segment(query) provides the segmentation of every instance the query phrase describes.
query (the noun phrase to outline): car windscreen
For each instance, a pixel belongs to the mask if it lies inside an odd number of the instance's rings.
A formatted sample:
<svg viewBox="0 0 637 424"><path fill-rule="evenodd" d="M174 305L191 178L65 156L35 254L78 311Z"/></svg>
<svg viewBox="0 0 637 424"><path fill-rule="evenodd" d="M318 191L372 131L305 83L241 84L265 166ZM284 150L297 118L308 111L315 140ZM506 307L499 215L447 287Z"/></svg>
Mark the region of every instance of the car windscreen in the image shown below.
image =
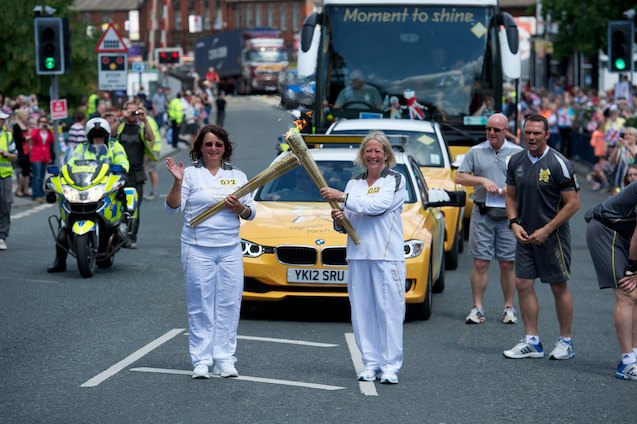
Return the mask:
<svg viewBox="0 0 637 424"><path fill-rule="evenodd" d="M260 201L303 202L324 202L318 189L305 169L301 167L297 167L267 183L256 192L255 200ZM322 174L330 187L344 191L348 181L364 172L364 169L350 161L326 160L327 161L316 161ZM406 203L412 203L417 200L411 180L408 176L408 171L405 165L400 164L395 168L406 177Z"/></svg>
<svg viewBox="0 0 637 424"><path fill-rule="evenodd" d="M387 135L406 135L408 140L404 147L405 152L414 157L419 166L424 167L444 167L444 160L439 141L437 135L433 132L417 132L401 130L381 130ZM362 130L340 130L336 128L330 133L335 134L360 134Z"/></svg>

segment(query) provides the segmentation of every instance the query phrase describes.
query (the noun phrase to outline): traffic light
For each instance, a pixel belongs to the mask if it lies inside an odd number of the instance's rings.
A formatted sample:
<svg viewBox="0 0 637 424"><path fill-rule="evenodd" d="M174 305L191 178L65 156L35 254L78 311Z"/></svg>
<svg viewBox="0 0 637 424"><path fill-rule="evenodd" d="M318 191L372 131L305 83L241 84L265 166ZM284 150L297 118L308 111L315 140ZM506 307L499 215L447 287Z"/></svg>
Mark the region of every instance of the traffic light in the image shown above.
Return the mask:
<svg viewBox="0 0 637 424"><path fill-rule="evenodd" d="M36 64L36 74L41 75L52 75L63 74L68 71L70 63L69 59L70 55L68 27L67 21L63 18L47 17L39 17L34 20L35 38Z"/></svg>
<svg viewBox="0 0 637 424"><path fill-rule="evenodd" d="M633 23L630 21L610 21L608 24L608 60L610 72L626 72L632 70L634 33Z"/></svg>
<svg viewBox="0 0 637 424"><path fill-rule="evenodd" d="M155 50L156 56L156 62L161 65L166 65L181 64L182 58L182 48L161 48Z"/></svg>

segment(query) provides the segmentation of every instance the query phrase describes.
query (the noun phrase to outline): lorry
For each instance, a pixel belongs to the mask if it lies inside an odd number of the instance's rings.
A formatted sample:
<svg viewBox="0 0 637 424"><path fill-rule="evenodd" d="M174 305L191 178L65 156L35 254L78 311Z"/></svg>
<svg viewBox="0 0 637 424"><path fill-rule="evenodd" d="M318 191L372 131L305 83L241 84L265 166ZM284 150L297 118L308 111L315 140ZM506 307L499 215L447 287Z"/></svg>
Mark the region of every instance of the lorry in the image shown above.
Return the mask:
<svg viewBox="0 0 637 424"><path fill-rule="evenodd" d="M195 44L195 71L201 76L202 80L210 67L214 67L220 78L220 89L238 94L250 94L260 92L274 92L278 90L279 73L287 69L289 62L287 50L280 31L265 29L255 29L253 30L234 30L218 33L199 39Z"/></svg>

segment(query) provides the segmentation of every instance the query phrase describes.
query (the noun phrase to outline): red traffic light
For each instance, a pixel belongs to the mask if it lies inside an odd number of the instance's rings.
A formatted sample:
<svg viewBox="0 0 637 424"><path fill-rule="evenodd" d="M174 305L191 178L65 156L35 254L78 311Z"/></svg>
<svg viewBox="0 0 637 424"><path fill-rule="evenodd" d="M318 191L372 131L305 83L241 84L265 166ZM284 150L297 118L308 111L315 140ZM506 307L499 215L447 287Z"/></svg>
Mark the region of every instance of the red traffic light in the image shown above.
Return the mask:
<svg viewBox="0 0 637 424"><path fill-rule="evenodd" d="M157 60L158 64L168 65L171 64L181 64L181 59L182 53L181 48L175 48L173 49L159 49L155 52L157 52Z"/></svg>

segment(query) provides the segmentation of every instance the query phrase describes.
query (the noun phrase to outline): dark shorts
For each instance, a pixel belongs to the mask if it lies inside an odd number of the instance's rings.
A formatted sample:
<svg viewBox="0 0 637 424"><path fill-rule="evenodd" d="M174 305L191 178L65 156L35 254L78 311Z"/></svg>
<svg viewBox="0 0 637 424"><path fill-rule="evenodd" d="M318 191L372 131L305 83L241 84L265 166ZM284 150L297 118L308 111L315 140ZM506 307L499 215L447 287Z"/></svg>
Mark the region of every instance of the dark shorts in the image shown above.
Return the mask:
<svg viewBox="0 0 637 424"><path fill-rule="evenodd" d="M617 288L617 282L623 277L624 271L628 263L628 256L630 240L625 238L619 233L605 226L597 220L593 219L588 223L586 237L588 247L596 273L598 282L600 289L607 288Z"/></svg>
<svg viewBox="0 0 637 424"><path fill-rule="evenodd" d="M562 227L548 237L545 243L541 245L516 243L515 266L516 278L527 279L534 279L539 278L544 283L563 283L568 281L570 277L570 264L571 260L570 237L569 231Z"/></svg>

